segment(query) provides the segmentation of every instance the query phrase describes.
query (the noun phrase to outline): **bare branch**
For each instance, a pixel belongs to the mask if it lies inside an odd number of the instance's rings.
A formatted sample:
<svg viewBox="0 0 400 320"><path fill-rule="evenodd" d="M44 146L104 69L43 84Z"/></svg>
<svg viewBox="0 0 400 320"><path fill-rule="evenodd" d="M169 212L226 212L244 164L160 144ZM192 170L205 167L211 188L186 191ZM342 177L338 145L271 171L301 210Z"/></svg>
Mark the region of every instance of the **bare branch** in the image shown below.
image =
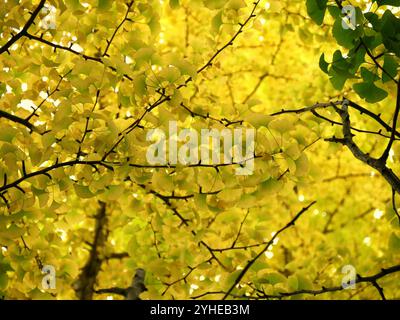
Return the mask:
<svg viewBox="0 0 400 320"><path fill-rule="evenodd" d="M397 84L397 94L396 105L394 114L393 119L391 136L389 142L380 159L379 160L385 163L386 163L387 160L389 156L390 151L395 140L395 135L397 124L397 122L400 110L400 82L398 83Z"/></svg>
<svg viewBox="0 0 400 320"><path fill-rule="evenodd" d="M228 47L231 46L238 36L243 32L243 28L255 17L255 12L261 0L254 1L254 5L252 10L250 14L244 23L239 23L239 27L240 26L238 30L228 42L214 53L214 55L208 60L206 64L197 70L197 73L201 73L204 70L211 66L213 62L218 56L218 55Z"/></svg>
<svg viewBox="0 0 400 320"><path fill-rule="evenodd" d="M276 232L267 244L254 258L249 261L248 262L236 279L232 285L225 294L223 298L224 301L227 297L228 297L235 287L239 284L241 280L246 274L251 267L268 249L278 235L290 227L293 226L300 216L316 203L316 201L314 201L301 210L300 210L290 222L282 228Z"/></svg>
<svg viewBox="0 0 400 320"><path fill-rule="evenodd" d="M15 35L4 45L0 48L0 54L4 53L5 52L9 52L9 48L17 41L23 36L27 35L27 31L32 24L33 24L36 17L44 6L46 0L41 0L39 4L33 12L31 16L26 23L20 32Z"/></svg>

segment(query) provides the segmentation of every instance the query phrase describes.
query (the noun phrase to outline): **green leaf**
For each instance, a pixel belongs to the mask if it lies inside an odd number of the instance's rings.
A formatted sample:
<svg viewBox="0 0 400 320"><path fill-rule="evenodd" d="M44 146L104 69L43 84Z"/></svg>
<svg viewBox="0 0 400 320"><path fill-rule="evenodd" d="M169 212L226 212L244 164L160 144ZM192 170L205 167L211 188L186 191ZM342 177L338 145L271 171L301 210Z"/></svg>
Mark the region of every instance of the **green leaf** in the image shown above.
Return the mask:
<svg viewBox="0 0 400 320"><path fill-rule="evenodd" d="M210 9L219 9L223 7L226 3L226 0L203 0L205 6Z"/></svg>
<svg viewBox="0 0 400 320"><path fill-rule="evenodd" d="M4 83L0 83L0 96L4 93L6 92L6 84Z"/></svg>
<svg viewBox="0 0 400 320"><path fill-rule="evenodd" d="M325 61L325 55L323 52L322 55L320 57L319 62L319 66L322 71L327 74L328 74L328 71L329 63Z"/></svg>
<svg viewBox="0 0 400 320"><path fill-rule="evenodd" d="M382 72L382 79L383 83L385 83L391 80L390 76L394 78L395 78L397 74L397 70L399 65L397 61L394 58L394 57L387 55L386 54L384 58L384 62L383 69L387 72Z"/></svg>
<svg viewBox="0 0 400 320"><path fill-rule="evenodd" d="M382 18L382 22L381 33L385 47L390 51L394 53L400 58L400 19L395 16L390 10L386 10Z"/></svg>
<svg viewBox="0 0 400 320"><path fill-rule="evenodd" d="M94 196L96 195L94 194L90 191L88 186L78 185L80 184L74 184L75 191L78 197L83 198L81 199L91 198Z"/></svg>
<svg viewBox="0 0 400 320"><path fill-rule="evenodd" d="M229 287L234 284L234 283L242 271L243 270L237 270L233 272L229 274L229 275L226 279L225 286L228 287Z"/></svg>
<svg viewBox="0 0 400 320"><path fill-rule="evenodd" d="M105 188L107 189L105 193L104 192L104 197L108 200L114 201L119 199L123 195L124 189L123 185L112 185Z"/></svg>
<svg viewBox="0 0 400 320"><path fill-rule="evenodd" d="M169 3L169 4L172 9L176 9L180 7L180 5L179 0L170 0Z"/></svg>
<svg viewBox="0 0 400 320"><path fill-rule="evenodd" d="M133 81L134 87L134 93L140 96L141 97L145 95L147 91L146 78L144 75L139 75L135 77Z"/></svg>
<svg viewBox="0 0 400 320"><path fill-rule="evenodd" d="M195 204L198 209L206 211L208 210L207 199L207 195L205 194L195 194L194 199Z"/></svg>
<svg viewBox="0 0 400 320"><path fill-rule="evenodd" d="M1 273L0 276L0 290L5 290L7 288L8 282L8 277L6 273Z"/></svg>
<svg viewBox="0 0 400 320"><path fill-rule="evenodd" d="M113 1L109 0L98 0L98 9L103 10L107 10L111 8Z"/></svg>
<svg viewBox="0 0 400 320"><path fill-rule="evenodd" d="M344 86L347 79L347 78L342 76L335 71L334 71L332 67L330 74L331 75L330 80L331 83L336 90L342 90Z"/></svg>
<svg viewBox="0 0 400 320"><path fill-rule="evenodd" d="M335 20L332 30L332 33L338 44L346 48L352 48L354 45L354 41L359 35L358 29L353 30L349 28L350 29L347 29L343 28L342 22L342 18L340 17Z"/></svg>
<svg viewBox="0 0 400 320"><path fill-rule="evenodd" d="M290 121L286 121L286 119L280 118L276 118L269 122L268 126L269 128L278 132L282 134L289 131L293 128L292 125L293 125Z"/></svg>
<svg viewBox="0 0 400 320"><path fill-rule="evenodd" d="M225 6L229 9L238 10L244 7L246 7L246 4L244 0L230 0L228 4Z"/></svg>
<svg viewBox="0 0 400 320"><path fill-rule="evenodd" d="M212 22L212 30L214 33L218 33L221 26L223 24L222 19L222 10L221 10L213 17Z"/></svg>
<svg viewBox="0 0 400 320"><path fill-rule="evenodd" d="M374 49L383 43L383 39L381 33L376 33L375 35L371 36L364 36L362 39L368 49L372 50Z"/></svg>
<svg viewBox="0 0 400 320"><path fill-rule="evenodd" d="M365 48L361 47L354 47L349 53L349 68L348 70L350 74L355 75L359 69L361 65L365 62L365 58L366 52Z"/></svg>
<svg viewBox="0 0 400 320"><path fill-rule="evenodd" d="M394 233L391 233L389 240L389 249L395 251L400 251L400 237L393 232Z"/></svg>
<svg viewBox="0 0 400 320"><path fill-rule="evenodd" d="M14 138L18 132L18 130L9 126L2 124L4 125L0 126L0 141L5 141L11 143Z"/></svg>
<svg viewBox="0 0 400 320"><path fill-rule="evenodd" d="M306 277L302 275L297 275L298 285L298 290L311 290L313 287L312 282Z"/></svg>
<svg viewBox="0 0 400 320"><path fill-rule="evenodd" d="M264 270L262 270L257 274L260 283L267 283L273 285L277 284L278 283L285 282L286 280L286 278L282 275L278 273L274 272L269 272L265 273Z"/></svg>
<svg viewBox="0 0 400 320"><path fill-rule="evenodd" d="M83 8L81 5L79 0L66 0L64 1L67 7L73 9L71 10L75 11L79 10Z"/></svg>
<svg viewBox="0 0 400 320"><path fill-rule="evenodd" d="M308 0L306 1L307 11L308 15L320 26L323 22L326 10L327 4L327 0Z"/></svg>
<svg viewBox="0 0 400 320"><path fill-rule="evenodd" d="M191 63L186 60L177 60L173 62L173 65L177 67L182 75L188 75L193 79L195 79L197 75L197 72L195 67Z"/></svg>
<svg viewBox="0 0 400 320"><path fill-rule="evenodd" d="M293 291L297 290L299 285L297 277L294 275L292 275L288 277L288 285L290 290Z"/></svg>
<svg viewBox="0 0 400 320"><path fill-rule="evenodd" d="M272 118L272 117L269 116L262 113L259 113L253 112L249 110L242 116L243 120L251 124L253 127L258 128L262 126L267 127L267 125L271 122Z"/></svg>
<svg viewBox="0 0 400 320"><path fill-rule="evenodd" d="M361 82L363 83L358 83L353 85L353 87L357 94L368 102L371 103L375 103L380 101L384 99L388 96L388 93L384 90L378 87L372 82Z"/></svg>
<svg viewBox="0 0 400 320"><path fill-rule="evenodd" d="M376 0L376 2L377 2L379 6L385 5L396 6L400 6L400 0Z"/></svg>
<svg viewBox="0 0 400 320"><path fill-rule="evenodd" d="M331 68L329 70L330 80L335 89L340 90L342 89L347 79L351 78L355 77L353 76L355 75L350 72L351 71L353 66L348 61L348 60L343 57L341 52L340 50L336 50L333 56Z"/></svg>
<svg viewBox="0 0 400 320"><path fill-rule="evenodd" d="M368 12L364 14L365 18L371 23L374 29L375 30L379 30L381 25L381 22L378 15L376 13L370 12Z"/></svg>
<svg viewBox="0 0 400 320"><path fill-rule="evenodd" d="M278 180L271 178L261 183L258 191L256 191L257 195L274 194L278 193L282 188L283 186L282 182L279 180Z"/></svg>
<svg viewBox="0 0 400 320"><path fill-rule="evenodd" d="M303 153L302 153L299 158L295 160L296 168L296 176L304 176L308 173L309 169L309 162L307 156Z"/></svg>
<svg viewBox="0 0 400 320"><path fill-rule="evenodd" d="M336 50L333 56L332 62L332 66L331 70L333 69L339 74L347 78L351 78L353 75L348 71L351 67L351 65L348 61L348 60L344 58L340 50Z"/></svg>
<svg viewBox="0 0 400 320"><path fill-rule="evenodd" d="M373 72L372 72L364 67L362 67L361 70L361 75L365 82L374 82L378 80L379 78L377 74Z"/></svg>

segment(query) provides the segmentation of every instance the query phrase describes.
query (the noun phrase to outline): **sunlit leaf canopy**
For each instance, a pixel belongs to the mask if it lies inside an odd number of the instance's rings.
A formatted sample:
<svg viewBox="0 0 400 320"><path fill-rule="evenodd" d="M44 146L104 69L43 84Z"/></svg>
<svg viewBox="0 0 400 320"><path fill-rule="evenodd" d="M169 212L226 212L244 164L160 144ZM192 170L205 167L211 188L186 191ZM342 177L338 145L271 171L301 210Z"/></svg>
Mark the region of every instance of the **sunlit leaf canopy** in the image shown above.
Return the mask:
<svg viewBox="0 0 400 320"><path fill-rule="evenodd" d="M400 0L359 1L309 1L182 0L126 1L90 0L24 1L0 0L0 296L6 299L123 299L137 269L144 268L146 291L140 293L140 299L361 299L400 298L399 278L400 235L396 196L400 192L398 131L395 126L399 110ZM235 175L236 164L151 166L146 162L147 130L157 128L168 132L168 123L175 119L181 128L253 128L257 130L254 175ZM44 264L56 269L56 289L44 289L42 285ZM355 289L344 290L342 267L350 265L356 269ZM344 28L342 6L354 5L356 22Z"/></svg>

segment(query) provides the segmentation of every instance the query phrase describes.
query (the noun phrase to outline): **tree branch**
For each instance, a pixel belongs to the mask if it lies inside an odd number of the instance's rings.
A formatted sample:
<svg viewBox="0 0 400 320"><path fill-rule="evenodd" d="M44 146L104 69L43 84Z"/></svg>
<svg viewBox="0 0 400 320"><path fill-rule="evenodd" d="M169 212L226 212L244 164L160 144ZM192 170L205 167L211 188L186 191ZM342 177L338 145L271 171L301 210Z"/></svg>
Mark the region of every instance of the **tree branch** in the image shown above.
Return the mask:
<svg viewBox="0 0 400 320"><path fill-rule="evenodd" d="M397 94L396 105L394 114L393 119L391 136L389 142L380 159L379 160L385 163L386 163L387 160L389 156L390 151L395 140L395 135L397 124L397 122L400 110L400 82L398 83L397 84Z"/></svg>
<svg viewBox="0 0 400 320"><path fill-rule="evenodd" d="M250 14L244 23L239 23L239 27L240 26L238 30L228 42L214 53L214 54L207 62L207 63L197 70L197 73L201 73L204 70L211 66L213 62L218 56L218 55L228 47L232 45L235 40L243 31L243 29L250 21L252 19L257 16L254 13L261 0L254 1L254 5L252 10Z"/></svg>
<svg viewBox="0 0 400 320"><path fill-rule="evenodd" d="M20 124L26 127L32 132L32 131L37 132L37 130L34 125L30 123L27 119L24 119L6 112L2 110L0 110L0 118L4 118L16 123Z"/></svg>
<svg viewBox="0 0 400 320"><path fill-rule="evenodd" d="M223 298L224 301L227 297L228 297L235 287L239 284L242 279L246 274L254 263L265 253L278 235L290 227L293 226L300 216L316 203L316 201L314 201L301 210L300 210L290 222L282 228L276 232L267 244L254 258L249 261L248 262L236 279L232 285L225 294Z"/></svg>
<svg viewBox="0 0 400 320"><path fill-rule="evenodd" d="M0 54L7 52L9 53L9 49L15 42L19 40L22 36L27 35L27 31L32 24L33 24L36 17L44 6L46 0L41 0L39 4L34 11L31 16L26 23L21 31L15 35L4 45L0 48Z"/></svg>
<svg viewBox="0 0 400 320"><path fill-rule="evenodd" d="M77 281L74 284L75 292L79 300L91 300L95 292L94 287L96 282L97 276L100 271L102 260L100 257L100 248L104 246L105 243L108 236L108 232L106 229L107 220L106 211L106 205L103 201L99 201L100 206L97 213L95 217L96 221L95 228L95 233L93 242L91 246L89 257L79 276Z"/></svg>
<svg viewBox="0 0 400 320"><path fill-rule="evenodd" d="M148 289L144 285L145 275L145 270L140 268L139 267L136 271L135 275L132 280L131 286L124 288L115 287L103 289L94 290L94 293L99 294L115 294L119 295L124 296L126 300L140 300L140 294Z"/></svg>
<svg viewBox="0 0 400 320"><path fill-rule="evenodd" d="M326 140L332 142L340 143L346 146L352 153L356 158L373 168L377 170L386 180L396 192L400 193L400 179L391 169L386 166L386 162L381 159L376 159L363 152L356 144L353 140L353 135L351 132L350 117L348 111L348 106L345 99L343 103L342 108L335 107L336 112L339 114L342 119L343 125L343 132L344 138L338 138L334 137Z"/></svg>
<svg viewBox="0 0 400 320"><path fill-rule="evenodd" d="M116 28L113 33L110 39L111 40L106 40L107 44L107 45L102 55L104 58L104 56L108 56L107 52L110 47L113 40L118 31L126 21L131 21L128 17L128 15L130 11L130 9L134 3L134 1L131 1L125 5L127 5L127 10L125 15L123 19L120 23Z"/></svg>
<svg viewBox="0 0 400 320"><path fill-rule="evenodd" d="M98 165L103 166L110 170L113 168L101 161L86 161L74 160L72 161L68 161L60 163L56 162L54 165L44 168L40 170L31 172L24 175L18 179L12 182L8 183L4 183L4 185L0 187L0 193L14 187L20 189L19 184L29 178L40 175L46 175L51 177L49 174L49 172L55 169L63 167L76 165L80 164L85 165Z"/></svg>

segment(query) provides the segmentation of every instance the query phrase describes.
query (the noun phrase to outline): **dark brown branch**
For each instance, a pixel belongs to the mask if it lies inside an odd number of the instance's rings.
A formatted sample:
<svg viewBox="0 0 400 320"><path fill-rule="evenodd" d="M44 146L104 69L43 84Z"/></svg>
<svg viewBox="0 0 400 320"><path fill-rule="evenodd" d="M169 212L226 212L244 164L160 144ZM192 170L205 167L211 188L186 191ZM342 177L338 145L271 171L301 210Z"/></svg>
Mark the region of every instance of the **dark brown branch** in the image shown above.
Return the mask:
<svg viewBox="0 0 400 320"><path fill-rule="evenodd" d="M130 286L126 288L121 288L115 287L103 289L94 290L94 293L99 294L115 294L119 295L124 296L126 300L140 300L140 294L145 291L148 291L144 284L145 276L145 270L138 268L133 278L132 277L132 282Z"/></svg>
<svg viewBox="0 0 400 320"><path fill-rule="evenodd" d="M213 168L218 169L219 167L223 167L235 165L240 165L243 163L241 162L222 163L216 164L203 164L200 162L196 164L189 164L185 167L189 167L191 168L196 167ZM130 163L129 166L136 168L141 168L156 169L163 168L168 169L172 169L178 167L175 165L168 165L170 164L164 165L154 165L140 164ZM244 160L244 161L248 161L263 157L260 155L255 155L252 157Z"/></svg>
<svg viewBox="0 0 400 320"><path fill-rule="evenodd" d="M24 119L6 112L2 110L0 110L0 118L4 118L16 123L20 124L26 127L32 132L32 131L37 132L37 130L34 125L30 123L27 119Z"/></svg>
<svg viewBox="0 0 400 320"><path fill-rule="evenodd" d="M100 93L100 90L97 90L96 94L95 101L89 115L86 118L85 126L83 134L81 140L79 140L79 146L76 157L78 160L81 155L82 147L86 137L89 131L89 126L90 116L94 111L98 102L99 97Z"/></svg>
<svg viewBox="0 0 400 320"><path fill-rule="evenodd" d="M167 207L179 218L181 222L180 226L182 226L189 227L189 224L190 220L183 217L183 216L172 204L170 200L160 196L160 194L154 191L145 189L148 192L154 195L158 198L162 200ZM202 240L201 239L198 243L207 249L211 256L211 257L210 261L214 259L220 266L226 270L227 269L225 265L221 262L215 254L213 249L206 243ZM197 237L197 233L196 231L192 229L190 232L193 236ZM143 184L138 186L144 188Z"/></svg>
<svg viewBox="0 0 400 320"><path fill-rule="evenodd" d="M381 297L384 299L383 293L383 289L378 286L377 281L378 280L386 276L400 271L400 264L386 269L383 269L378 273L374 275L365 277L358 275L355 280L355 283L369 283L377 288ZM345 289L344 286L338 286L334 287L328 288L323 288L319 290L300 290L292 292L284 293L280 293L279 297L287 297L296 295L301 294L310 294L317 295L329 292L341 291ZM377 286L380 288L378 290Z"/></svg>
<svg viewBox="0 0 400 320"><path fill-rule="evenodd" d="M113 288L109 288L94 290L94 293L99 294L113 294L120 295L125 297L127 294L127 290L126 288L112 287Z"/></svg>
<svg viewBox="0 0 400 320"><path fill-rule="evenodd" d="M46 0L41 0L39 4L33 12L21 31L15 35L4 45L0 48L0 54L4 53L5 52L9 52L9 48L17 41L23 36L27 35L27 31L32 24L33 24L36 17L44 6Z"/></svg>
<svg viewBox="0 0 400 320"><path fill-rule="evenodd" d="M299 114L307 112L312 112L310 111L315 110L321 108L325 108L333 106L332 105L332 103L335 105L340 105L344 102L342 101L335 101L337 102L319 103L317 103L312 106L308 107L301 108L297 109L283 109L280 111L270 114L270 116L276 116L284 114L291 114L289 113Z"/></svg>
<svg viewBox="0 0 400 320"><path fill-rule="evenodd" d="M346 146L352 153L355 157L366 164L375 169L380 173L396 192L400 193L400 179L391 169L386 166L386 162L381 159L377 159L373 158L368 154L364 153L357 145L353 140L353 135L351 132L350 117L348 111L348 106L345 101L341 108L335 107L336 112L339 114L342 119L343 125L343 132L344 138L338 138L334 137L326 140L332 142L340 143Z"/></svg>
<svg viewBox="0 0 400 320"><path fill-rule="evenodd" d="M266 71L260 76L257 82L257 83L250 93L249 93L243 101L242 103L245 104L255 95L258 90L265 79L271 76L272 76L269 71ZM274 65L279 52L281 49L283 42L283 37L281 37L275 51L272 56L272 58L269 64L269 68L270 67Z"/></svg>
<svg viewBox="0 0 400 320"><path fill-rule="evenodd" d="M64 50L74 54L82 57L86 60L90 60L98 62L103 63L101 59L102 58L90 56L79 52L75 50L70 47L63 46L52 42L42 38L29 33L24 34L28 39L37 41L52 47L56 50L57 49Z"/></svg>
<svg viewBox="0 0 400 320"><path fill-rule="evenodd" d="M231 246L231 248L234 248L239 238L244 224L248 216L250 211L248 209L247 212L240 225L239 229L235 238Z"/></svg>
<svg viewBox="0 0 400 320"><path fill-rule="evenodd" d="M72 160L74 161L69 161L60 163L56 163L53 165L42 169L37 171L30 172L16 180L7 184L5 184L1 187L0 188L0 193L7 190L7 189L14 188L19 188L23 191L19 186L20 183L28 179L29 178L40 175L47 175L51 177L49 174L51 171L58 168L70 166L82 164L83 165L98 165L103 166L110 170L113 168L106 164L101 161L86 161Z"/></svg>
<svg viewBox="0 0 400 320"><path fill-rule="evenodd" d="M394 189L392 187L392 206L393 210L398 218L399 222L400 225L400 215L396 206L396 200L395 198L396 194Z"/></svg>
<svg viewBox="0 0 400 320"><path fill-rule="evenodd" d="M352 126L351 125L351 130L362 133L377 135L386 138L390 138L390 136L386 135L381 133L382 130L379 130L378 132L356 128ZM320 114L315 110L311 110L311 112L314 116L334 125L342 126L343 124L340 122L332 120ZM399 140L395 138L394 138L394 140Z"/></svg>
<svg viewBox="0 0 400 320"><path fill-rule="evenodd" d="M228 42L214 53L214 55L208 60L206 64L197 70L197 73L201 73L204 70L211 66L213 62L218 56L218 55L228 47L231 46L238 36L243 32L243 28L255 17L255 12L261 0L258 0L254 2L254 4L253 8L248 18L243 22L245 23L239 23L239 27L240 26L238 30Z"/></svg>
<svg viewBox="0 0 400 320"><path fill-rule="evenodd" d="M170 287L182 281L185 283L187 282L187 278L189 277L191 273L201 266L202 264L211 262L212 258L210 258L210 259L197 265L193 267L188 266L189 270L189 272L185 273L185 275L178 279L172 282L163 284L166 285L166 287L162 293L161 295L163 296L166 294Z"/></svg>
<svg viewBox="0 0 400 320"><path fill-rule="evenodd" d="M79 52L75 50L70 47L63 46L52 42L37 36L27 33L24 35L31 40L34 40L49 46L53 48L54 50L58 49L67 51L73 54L81 57L87 60L95 61L104 65L102 58L94 56L92 56ZM133 82L133 78L126 74L123 74L123 77ZM112 66L108 66L109 69L115 72L116 71L115 67Z"/></svg>
<svg viewBox="0 0 400 320"><path fill-rule="evenodd" d="M170 100L170 97L166 96L162 93L158 100L151 105L147 107L140 117L134 121L134 122L121 132L119 133L119 137L118 139L112 146L108 151L106 151L102 158L103 161L106 160L109 155L114 152L114 151L118 146L124 139L126 135L133 131L135 128L139 127L140 123L148 113L149 113L154 109L165 102Z"/></svg>
<svg viewBox="0 0 400 320"><path fill-rule="evenodd" d="M392 128L386 122L381 119L380 114L376 114L350 100L346 99L348 106L360 112L360 114L365 114L378 123L388 132L392 132ZM327 103L317 103L312 106L296 109L283 109L280 111L270 114L272 116L276 116L284 114L291 114L289 113L299 114L309 112L314 112L314 116L317 109L322 109L332 107L332 102ZM343 104L344 100L340 100L342 101L337 101L333 103L336 106ZM396 129L395 133L396 137L400 138L400 133ZM341 123L330 120L329 122L335 124L342 125ZM372 132L363 131L359 129L350 128L361 132L372 133ZM380 134L380 132L374 133L386 137L385 135Z"/></svg>
<svg viewBox="0 0 400 320"><path fill-rule="evenodd" d="M400 82L398 83L397 84L397 95L395 111L394 113L393 120L391 135L389 142L380 159L382 162L386 163L387 160L389 156L390 151L395 140L395 135L400 108Z"/></svg>
<svg viewBox="0 0 400 320"><path fill-rule="evenodd" d="M313 201L312 203L300 210L290 222L275 233L267 244L254 258L249 261L237 277L232 285L225 294L223 298L224 301L239 283L246 274L251 267L268 249L272 244L277 236L284 231L292 226L294 226L299 217L305 212L312 206L317 202Z"/></svg>
<svg viewBox="0 0 400 320"><path fill-rule="evenodd" d="M174 215L175 215L181 220L181 224L186 225L184 226L189 226L189 223L188 223L190 220L183 217L175 207L171 205L170 199L168 199L160 195L160 194L153 190L146 190L145 186L143 185L138 185L142 188L149 193L154 195L158 198L162 200L169 209L173 211Z"/></svg>
<svg viewBox="0 0 400 320"><path fill-rule="evenodd" d="M107 45L102 55L104 58L104 56L108 56L107 52L110 47L113 40L118 31L126 21L131 21L128 17L128 15L132 6L134 2L135 1L132 1L125 5L127 5L127 10L125 15L123 19L120 23L116 28L113 33L110 39L111 40L106 40L107 44Z"/></svg>
<svg viewBox="0 0 400 320"><path fill-rule="evenodd" d="M212 116L208 113L206 115L199 113L195 112L190 109L183 103L181 103L180 106L184 108L192 117L200 117L207 120L207 119L215 121L220 123L227 127L231 126L229 125L240 124L240 126L243 122L243 120L235 120L235 121L224 118L219 119Z"/></svg>
<svg viewBox="0 0 400 320"><path fill-rule="evenodd" d="M278 294L274 295L269 295L260 290L257 290L257 296L236 295L228 293L228 296L230 296L234 298L252 300L277 299L281 299L289 297L296 296L302 294L307 294L317 296L325 293L336 292L345 290L345 286L337 286L333 287L323 287L318 290L310 290L304 289L291 292L282 292ZM386 299L383 293L383 288L380 287L377 282L380 279L386 276L400 271L400 265L397 265L386 269L382 269L379 273L368 277L363 277L358 274L355 280L355 283L368 283L376 288L378 292L382 299ZM227 295L225 291L210 291L197 296L190 297L193 299L198 299L210 295Z"/></svg>
<svg viewBox="0 0 400 320"><path fill-rule="evenodd" d="M383 68L377 60L377 59L372 53L369 49L367 45L365 43L362 38L360 38L361 44L365 49L367 54L372 60L376 66L392 80L397 84L399 84L399 81L398 81L388 72Z"/></svg>
<svg viewBox="0 0 400 320"><path fill-rule="evenodd" d="M391 132L392 131L392 127L391 127L384 121L380 118L380 114L376 114L361 106L354 102L350 100L347 100L348 102L349 107L351 107L354 109L358 110L361 114L365 114L367 115L378 123L383 127L384 127L387 132ZM400 137L400 134L396 129L395 134L398 137Z"/></svg>
<svg viewBox="0 0 400 320"><path fill-rule="evenodd" d="M116 259L115 260L127 258L129 257L129 254L125 252L121 252L123 253L113 253L105 257L104 260L112 260Z"/></svg>
<svg viewBox="0 0 400 320"><path fill-rule="evenodd" d="M34 110L25 120L28 121L34 116L36 116L36 113L42 106L47 100L49 98L56 92L59 90L59 87L64 78L72 72L72 69L65 74L61 76L57 84L53 90L50 93L49 92L47 97L43 99L40 103Z"/></svg>
<svg viewBox="0 0 400 320"><path fill-rule="evenodd" d="M341 179L346 180L352 178L370 177L371 177L371 174L369 173L351 173L349 174L339 175L328 178L323 179L322 182L330 182L335 180L339 180Z"/></svg>
<svg viewBox="0 0 400 320"><path fill-rule="evenodd" d="M95 292L94 288L97 278L98 274L100 271L102 262L100 250L104 245L106 241L108 236L108 232L106 228L107 220L106 209L106 205L103 201L99 201L99 208L95 218L96 219L94 237L90 252L89 257L79 276L77 281L74 284L74 289L78 299L83 300L92 300L93 295Z"/></svg>

